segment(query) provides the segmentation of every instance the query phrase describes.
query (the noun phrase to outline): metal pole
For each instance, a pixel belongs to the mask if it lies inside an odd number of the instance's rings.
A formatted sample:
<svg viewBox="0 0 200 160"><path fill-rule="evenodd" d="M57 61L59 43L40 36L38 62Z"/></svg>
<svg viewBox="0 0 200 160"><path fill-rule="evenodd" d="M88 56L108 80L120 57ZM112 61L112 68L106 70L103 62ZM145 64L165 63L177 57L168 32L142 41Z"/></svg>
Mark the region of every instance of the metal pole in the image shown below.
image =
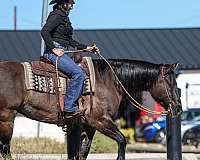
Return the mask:
<svg viewBox="0 0 200 160"><path fill-rule="evenodd" d="M181 120L180 115L177 117L173 118L168 115L166 118L167 118L167 122L166 120L167 126L167 160L182 160L182 155L181 132Z"/></svg>
<svg viewBox="0 0 200 160"><path fill-rule="evenodd" d="M41 27L43 27L46 21L48 14L48 0L43 0L42 13L41 23ZM44 42L42 38L41 40L41 57L43 55L44 49Z"/></svg>
<svg viewBox="0 0 200 160"><path fill-rule="evenodd" d="M37 129L37 138L41 137L40 136L40 122L38 122Z"/></svg>
<svg viewBox="0 0 200 160"><path fill-rule="evenodd" d="M188 110L189 105L188 107L188 91L189 83L186 83L185 90L186 88L186 107Z"/></svg>
<svg viewBox="0 0 200 160"><path fill-rule="evenodd" d="M42 13L41 23L41 27L43 27L46 21L48 13L48 0L43 0ZM43 55L44 49L44 42L42 38L41 40L41 57ZM40 122L38 122L37 131L37 138L41 137L40 136Z"/></svg>
<svg viewBox="0 0 200 160"><path fill-rule="evenodd" d="M17 29L17 8L18 7L14 6L14 31L18 30Z"/></svg>

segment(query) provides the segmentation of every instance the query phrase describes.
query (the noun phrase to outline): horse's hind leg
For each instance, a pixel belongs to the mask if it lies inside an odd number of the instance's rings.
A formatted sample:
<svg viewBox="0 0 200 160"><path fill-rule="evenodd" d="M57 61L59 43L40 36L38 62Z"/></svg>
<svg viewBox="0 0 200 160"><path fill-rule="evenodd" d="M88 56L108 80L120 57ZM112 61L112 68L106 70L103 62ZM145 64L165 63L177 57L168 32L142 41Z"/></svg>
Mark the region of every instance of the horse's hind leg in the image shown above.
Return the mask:
<svg viewBox="0 0 200 160"><path fill-rule="evenodd" d="M89 153L89 152L92 142L93 136L94 138L95 131L92 127L88 126L84 126L82 129L81 140L80 160L86 160Z"/></svg>
<svg viewBox="0 0 200 160"><path fill-rule="evenodd" d="M125 160L125 152L126 144L126 140L124 136L119 130L112 120L111 118L107 117L103 117L100 119L98 119L98 122L92 124L93 128L94 127L103 134L109 137L117 142L118 146L118 155L117 160Z"/></svg>
<svg viewBox="0 0 200 160"><path fill-rule="evenodd" d="M13 121L11 122L4 122L0 121L0 150L1 154L4 159L5 160L10 160L12 159L10 151L10 142L12 137L13 129L14 122Z"/></svg>

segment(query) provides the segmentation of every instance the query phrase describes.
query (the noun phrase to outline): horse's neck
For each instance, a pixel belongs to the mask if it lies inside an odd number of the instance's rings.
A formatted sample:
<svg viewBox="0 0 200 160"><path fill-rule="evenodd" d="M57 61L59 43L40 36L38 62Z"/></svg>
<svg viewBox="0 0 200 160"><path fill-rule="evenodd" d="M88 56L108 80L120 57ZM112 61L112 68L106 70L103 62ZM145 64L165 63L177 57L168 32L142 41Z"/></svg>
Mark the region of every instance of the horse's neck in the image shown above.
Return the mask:
<svg viewBox="0 0 200 160"><path fill-rule="evenodd" d="M118 85L120 86L120 83L116 80L119 78L120 81L127 90L128 92L132 93L144 91L149 91L154 84L155 84L158 77L159 70L158 69L158 65L147 62L138 61L118 60L119 61L114 60L110 60L109 63L110 63L112 67L118 78L114 78ZM112 72L111 70L106 63L102 60L97 60L96 66L99 70L99 71L103 76L101 77L106 77L108 72L108 71Z"/></svg>
<svg viewBox="0 0 200 160"><path fill-rule="evenodd" d="M132 71L130 71L130 74L122 74L118 72L116 72L116 74L118 78L115 78L115 81L119 84L117 85L121 86L121 82L125 88L126 88L128 92L134 93L138 93L144 91L149 91L152 87L154 83L155 85L156 79L146 73L140 73ZM119 82L118 80L119 78Z"/></svg>

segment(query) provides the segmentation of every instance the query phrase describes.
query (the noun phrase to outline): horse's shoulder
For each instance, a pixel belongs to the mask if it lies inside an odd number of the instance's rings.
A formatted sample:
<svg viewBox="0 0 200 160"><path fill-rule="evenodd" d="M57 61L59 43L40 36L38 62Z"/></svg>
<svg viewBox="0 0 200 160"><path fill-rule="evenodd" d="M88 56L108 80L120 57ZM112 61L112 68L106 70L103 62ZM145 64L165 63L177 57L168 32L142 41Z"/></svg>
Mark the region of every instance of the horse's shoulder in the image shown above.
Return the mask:
<svg viewBox="0 0 200 160"><path fill-rule="evenodd" d="M23 77L24 73L23 66L19 63L18 62L6 61L2 62L1 60L0 65L0 82L3 82L4 87L6 88L10 88L10 86L15 86L16 84L14 83L17 83L20 79L20 81L22 80L24 76Z"/></svg>

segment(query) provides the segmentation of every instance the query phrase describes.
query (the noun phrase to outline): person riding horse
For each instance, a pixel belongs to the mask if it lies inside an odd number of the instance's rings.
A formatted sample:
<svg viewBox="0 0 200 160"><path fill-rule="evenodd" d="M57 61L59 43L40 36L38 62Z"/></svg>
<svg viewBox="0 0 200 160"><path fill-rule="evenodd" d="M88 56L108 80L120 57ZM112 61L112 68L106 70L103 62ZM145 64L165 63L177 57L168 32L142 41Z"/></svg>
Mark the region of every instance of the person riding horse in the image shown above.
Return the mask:
<svg viewBox="0 0 200 160"><path fill-rule="evenodd" d="M41 34L45 42L46 48L44 52L44 57L51 61L55 66L57 58L58 57L57 65L59 69L69 76L70 80L66 93L64 101L64 116L66 120L72 119L76 116L82 114L78 106L78 100L81 94L83 88L84 74L81 68L66 54L64 54L64 49L70 46L79 50L83 50L87 52L95 52L99 53L99 48L95 46L89 46L80 43L76 41L72 38L73 32L73 28L71 24L70 20L68 16L70 12L73 8L74 3L75 4L74 0L53 0L48 4L50 5L54 4L53 10L49 15L46 23L42 29Z"/></svg>

